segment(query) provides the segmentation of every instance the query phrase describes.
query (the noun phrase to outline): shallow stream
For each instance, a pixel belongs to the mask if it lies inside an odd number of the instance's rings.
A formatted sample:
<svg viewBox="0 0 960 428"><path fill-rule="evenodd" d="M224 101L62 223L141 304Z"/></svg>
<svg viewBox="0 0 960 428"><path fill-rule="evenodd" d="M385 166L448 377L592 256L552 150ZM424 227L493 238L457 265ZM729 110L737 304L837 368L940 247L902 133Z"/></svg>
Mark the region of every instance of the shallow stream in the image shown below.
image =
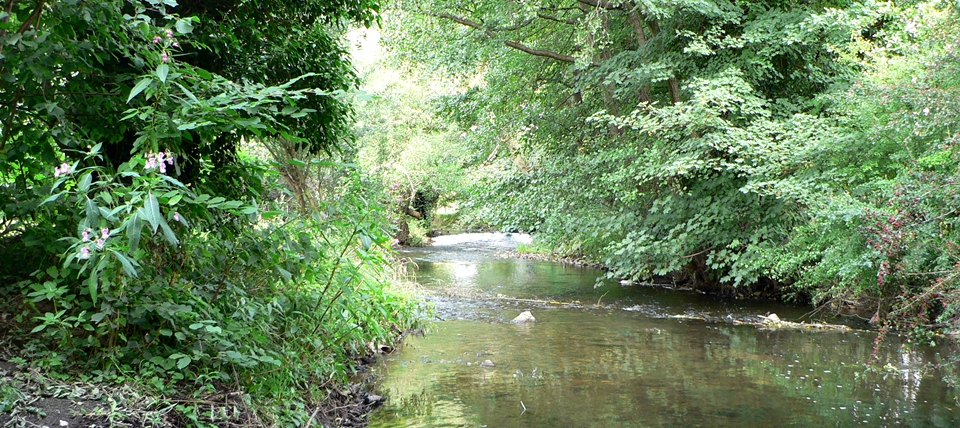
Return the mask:
<svg viewBox="0 0 960 428"><path fill-rule="evenodd" d="M377 392L390 398L371 418L371 427L776 427L875 426L960 427L960 406L938 372L925 369L947 348L902 349L900 339L889 337L878 349L883 371L867 373L864 369L874 351L875 332L856 330L848 332L788 330L764 330L750 324L771 311L784 320L842 322L838 319L812 320L805 316L810 308L765 301L722 300L692 292L652 286L623 286L610 280L595 287L600 270L502 256L525 237L500 234L475 234L439 237L431 247L406 251L415 275L434 306L437 319L424 337L408 337L400 350L386 357L384 365L374 369L382 378ZM538 322L518 325L508 322L524 310L530 310ZM480 366L488 359L494 367Z"/></svg>

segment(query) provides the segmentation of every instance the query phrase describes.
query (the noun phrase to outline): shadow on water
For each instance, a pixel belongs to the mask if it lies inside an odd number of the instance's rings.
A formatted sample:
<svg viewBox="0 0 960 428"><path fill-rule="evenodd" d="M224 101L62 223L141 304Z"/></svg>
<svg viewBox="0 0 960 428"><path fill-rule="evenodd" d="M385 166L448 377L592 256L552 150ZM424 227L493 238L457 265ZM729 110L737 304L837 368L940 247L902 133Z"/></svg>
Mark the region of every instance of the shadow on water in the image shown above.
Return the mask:
<svg viewBox="0 0 960 428"><path fill-rule="evenodd" d="M442 318L425 337L409 337L401 351L389 356L377 371L385 376L379 388L391 400L371 417L371 427L472 426L506 427L785 426L960 426L960 411L952 395L936 374L924 374L923 368L937 350L903 351L894 337L879 348L881 361L890 363L887 372L864 374L863 363L872 357L874 333L865 332L762 331L751 325L733 325L732 320L755 319L755 315L773 311L785 319L797 320L807 309L766 302L719 301L709 296L654 287L625 287L609 283L593 288L600 271L550 263L498 258L495 252L516 243L512 237L485 234L482 240L459 236L460 243L406 252L419 265L418 278ZM530 308L539 322L514 326L505 321ZM678 314L701 317L705 320L669 318ZM532 302L528 300L573 303L566 305ZM480 366L487 359L495 366Z"/></svg>

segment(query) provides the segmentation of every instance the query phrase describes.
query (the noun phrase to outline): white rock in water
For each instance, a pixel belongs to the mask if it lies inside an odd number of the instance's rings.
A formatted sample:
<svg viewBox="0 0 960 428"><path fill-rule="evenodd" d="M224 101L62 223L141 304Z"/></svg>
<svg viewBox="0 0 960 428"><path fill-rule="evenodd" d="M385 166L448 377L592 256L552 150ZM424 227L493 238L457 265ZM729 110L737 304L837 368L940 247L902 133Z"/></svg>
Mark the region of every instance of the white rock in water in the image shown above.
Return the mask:
<svg viewBox="0 0 960 428"><path fill-rule="evenodd" d="M536 318L532 315L530 311L524 311L510 322L512 323L519 324L531 322L536 322Z"/></svg>
<svg viewBox="0 0 960 428"><path fill-rule="evenodd" d="M773 313L772 313L768 316L763 316L761 315L759 316L765 320L765 322L772 323L780 323L781 321L777 314Z"/></svg>
<svg viewBox="0 0 960 428"><path fill-rule="evenodd" d="M489 360L485 360L479 365L482 367L488 368L489 367L493 367L495 366L493 362L492 361L488 359Z"/></svg>

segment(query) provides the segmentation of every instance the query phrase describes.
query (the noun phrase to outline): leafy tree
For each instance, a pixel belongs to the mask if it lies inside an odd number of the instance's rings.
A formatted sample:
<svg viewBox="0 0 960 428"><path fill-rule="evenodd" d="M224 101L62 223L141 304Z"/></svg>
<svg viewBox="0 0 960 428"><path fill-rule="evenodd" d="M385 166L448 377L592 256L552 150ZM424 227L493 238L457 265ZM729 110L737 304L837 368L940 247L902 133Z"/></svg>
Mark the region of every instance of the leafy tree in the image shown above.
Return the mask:
<svg viewBox="0 0 960 428"><path fill-rule="evenodd" d="M893 4L868 2L681 2L571 1L454 3L425 1L395 3L405 27L387 36L392 46L443 72L464 73L484 82L449 99L440 110L476 134L477 161L469 171L477 186L462 195L465 215L505 229L534 231L559 251L601 260L615 277L641 279L664 275L708 289L739 293L762 291L875 311L875 320L905 329L957 320L952 297L957 260L952 243L954 161L952 108L955 37L951 35L956 11L939 2ZM425 50L414 43L432 41Z"/></svg>

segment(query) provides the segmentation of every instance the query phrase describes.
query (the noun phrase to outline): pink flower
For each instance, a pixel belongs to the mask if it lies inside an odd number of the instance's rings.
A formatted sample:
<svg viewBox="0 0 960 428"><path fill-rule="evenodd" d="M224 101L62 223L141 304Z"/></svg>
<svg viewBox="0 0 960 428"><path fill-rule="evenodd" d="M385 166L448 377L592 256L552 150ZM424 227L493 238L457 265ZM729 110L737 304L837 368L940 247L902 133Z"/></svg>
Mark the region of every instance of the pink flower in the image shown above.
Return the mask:
<svg viewBox="0 0 960 428"><path fill-rule="evenodd" d="M63 163L62 163L60 167L56 167L54 173L55 177L59 177L61 175L66 175L72 173L72 171L70 165L65 162Z"/></svg>
<svg viewBox="0 0 960 428"><path fill-rule="evenodd" d="M181 220L180 216L178 212L175 212L173 217L175 221L176 221L180 222Z"/></svg>
<svg viewBox="0 0 960 428"><path fill-rule="evenodd" d="M88 242L90 239L90 233L89 228L88 230L84 230L82 233L82 241L84 242Z"/></svg>
<svg viewBox="0 0 960 428"><path fill-rule="evenodd" d="M101 231L101 235L104 240L108 239L110 235L110 232L108 228L103 228Z"/></svg>
<svg viewBox="0 0 960 428"><path fill-rule="evenodd" d="M178 48L180 47L179 43L175 41L175 42L172 43L172 46Z"/></svg>
<svg viewBox="0 0 960 428"><path fill-rule="evenodd" d="M158 168L161 173L166 173L166 165L173 165L173 156L170 156L163 152L159 152L155 154L152 153L147 155L147 157L145 165L145 169L149 169Z"/></svg>
<svg viewBox="0 0 960 428"><path fill-rule="evenodd" d="M159 43L161 39L159 36L155 36L152 41L155 44Z"/></svg>
<svg viewBox="0 0 960 428"><path fill-rule="evenodd" d="M102 239L97 239L96 244L97 245L99 249L103 249L105 241Z"/></svg>
<svg viewBox="0 0 960 428"><path fill-rule="evenodd" d="M173 33L171 29L167 29L166 32L166 36L168 39L173 37Z"/></svg>
<svg viewBox="0 0 960 428"><path fill-rule="evenodd" d="M80 249L79 259L89 259L90 255L90 251L88 247L84 247Z"/></svg>
<svg viewBox="0 0 960 428"><path fill-rule="evenodd" d="M168 60L169 58L167 53L165 51L163 54L162 52L161 58L164 63L168 62Z"/></svg>

